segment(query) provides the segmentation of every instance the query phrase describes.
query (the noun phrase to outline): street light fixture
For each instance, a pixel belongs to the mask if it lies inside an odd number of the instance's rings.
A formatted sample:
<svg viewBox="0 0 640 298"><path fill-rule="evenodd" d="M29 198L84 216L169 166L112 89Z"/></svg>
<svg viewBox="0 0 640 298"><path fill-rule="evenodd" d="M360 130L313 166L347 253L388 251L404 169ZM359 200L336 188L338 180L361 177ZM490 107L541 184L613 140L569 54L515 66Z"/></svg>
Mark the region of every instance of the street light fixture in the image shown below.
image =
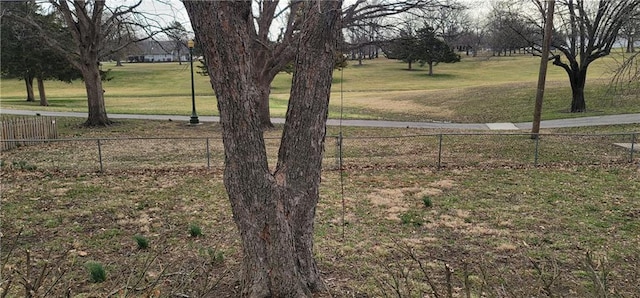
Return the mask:
<svg viewBox="0 0 640 298"><path fill-rule="evenodd" d="M194 41L190 39L187 44L189 49L190 57L191 80L191 84L192 106L192 112L190 120L190 124L193 125L199 124L199 121L198 116L196 112L195 99L194 75L193 66L193 49L195 45Z"/></svg>

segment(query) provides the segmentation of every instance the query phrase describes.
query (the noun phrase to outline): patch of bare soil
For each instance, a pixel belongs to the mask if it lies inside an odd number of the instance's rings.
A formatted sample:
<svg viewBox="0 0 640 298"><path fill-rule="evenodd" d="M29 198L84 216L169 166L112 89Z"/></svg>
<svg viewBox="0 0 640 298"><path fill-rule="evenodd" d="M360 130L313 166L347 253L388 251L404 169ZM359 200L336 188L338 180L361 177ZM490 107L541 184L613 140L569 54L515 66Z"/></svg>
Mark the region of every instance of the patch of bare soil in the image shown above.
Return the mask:
<svg viewBox="0 0 640 298"><path fill-rule="evenodd" d="M441 180L430 183L427 187L417 187L390 189L376 189L367 195L369 202L374 206L381 208L385 214L384 218L393 221L398 221L401 214L406 212L419 205L417 204L422 204L421 200L425 197L436 197L440 195L446 190L453 188L456 183L452 180Z"/></svg>

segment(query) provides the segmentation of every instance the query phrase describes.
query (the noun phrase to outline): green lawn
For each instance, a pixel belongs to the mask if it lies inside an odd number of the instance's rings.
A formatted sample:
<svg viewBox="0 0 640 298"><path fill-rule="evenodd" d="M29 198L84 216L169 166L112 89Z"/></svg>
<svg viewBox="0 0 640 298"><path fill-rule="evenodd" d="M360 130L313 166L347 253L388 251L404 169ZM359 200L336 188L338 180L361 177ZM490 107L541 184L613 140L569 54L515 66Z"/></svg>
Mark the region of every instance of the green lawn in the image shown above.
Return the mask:
<svg viewBox="0 0 640 298"><path fill-rule="evenodd" d="M520 55L511 57L463 57L462 62L454 64L441 64L437 66L433 77L427 76L427 69L417 67L410 71L404 63L383 58L364 61L362 65L357 65L357 61L349 61L350 65L342 71L335 71L329 117L338 118L342 109L344 118L418 121L491 122L522 122L531 121L540 58ZM105 62L103 69L111 69L112 80L104 83L106 106L109 113L168 114L187 115L191 112L190 73L188 64L166 63L126 64L121 68ZM558 67L549 67L546 96L543 111L543 119L552 119L622 113L640 113L640 97L612 95L606 92L611 70L615 65L613 58L604 58L593 63L589 72L589 79L586 92L588 112L577 115L567 113L570 103L571 94L566 74ZM0 102L3 108L29 109L86 112L86 98L83 84L80 80L69 84L51 81L46 81L47 93L51 106L44 108L34 103L24 102L24 82L16 80L3 79L1 83ZM272 116L283 117L286 111L291 75L283 73L276 77L272 85L271 104ZM196 75L196 105L199 115L217 115L215 98L207 77Z"/></svg>

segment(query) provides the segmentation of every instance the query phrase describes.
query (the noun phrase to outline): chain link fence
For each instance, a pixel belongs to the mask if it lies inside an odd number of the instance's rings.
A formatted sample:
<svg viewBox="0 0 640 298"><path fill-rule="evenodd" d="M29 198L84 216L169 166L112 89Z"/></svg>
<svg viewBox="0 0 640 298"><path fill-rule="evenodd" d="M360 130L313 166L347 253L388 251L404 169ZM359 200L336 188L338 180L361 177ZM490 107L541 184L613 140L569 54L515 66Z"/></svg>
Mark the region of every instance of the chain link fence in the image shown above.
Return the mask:
<svg viewBox="0 0 640 298"><path fill-rule="evenodd" d="M327 136L325 145L324 170L338 169L341 165L347 168L370 167L429 167L437 169L463 167L517 167L529 165L574 164L613 164L637 162L640 148L637 142L638 133L576 135L572 134L542 134L532 140L531 134L468 133L464 134L433 134L385 137L357 137ZM224 169L224 150L221 138L99 138L94 139L20 140L39 144L3 151L0 157L2 164L22 167L27 166L41 169L87 171L114 171L132 169L190 168ZM269 164L275 166L280 139L276 138L265 139ZM13 142L17 140L2 140L2 142Z"/></svg>

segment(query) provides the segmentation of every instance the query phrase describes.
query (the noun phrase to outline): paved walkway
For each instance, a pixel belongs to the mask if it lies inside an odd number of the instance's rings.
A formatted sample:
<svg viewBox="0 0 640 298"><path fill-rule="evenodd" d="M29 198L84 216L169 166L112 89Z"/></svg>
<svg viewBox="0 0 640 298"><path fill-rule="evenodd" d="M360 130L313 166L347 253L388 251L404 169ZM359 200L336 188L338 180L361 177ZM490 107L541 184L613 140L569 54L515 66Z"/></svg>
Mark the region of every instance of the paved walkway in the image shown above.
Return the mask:
<svg viewBox="0 0 640 298"><path fill-rule="evenodd" d="M447 129L476 130L530 130L532 127L532 122L515 123L463 123L438 122L412 122L392 121L370 120L349 120L329 119L327 124L333 126L337 126L341 124L345 126L370 127L420 128ZM566 119L546 120L541 122L541 128L559 128L593 126L623 124L640 124L640 114L622 114L620 115L597 116ZM87 112L58 112L4 109L0 109L0 114L23 115L35 115L59 117L70 117L87 118ZM158 120L189 121L190 115L185 116L177 115L150 115L128 114L108 114L109 118L114 119L137 119ZM215 116L199 116L200 122L219 122L219 117ZM284 118L273 118L272 123L284 123Z"/></svg>

